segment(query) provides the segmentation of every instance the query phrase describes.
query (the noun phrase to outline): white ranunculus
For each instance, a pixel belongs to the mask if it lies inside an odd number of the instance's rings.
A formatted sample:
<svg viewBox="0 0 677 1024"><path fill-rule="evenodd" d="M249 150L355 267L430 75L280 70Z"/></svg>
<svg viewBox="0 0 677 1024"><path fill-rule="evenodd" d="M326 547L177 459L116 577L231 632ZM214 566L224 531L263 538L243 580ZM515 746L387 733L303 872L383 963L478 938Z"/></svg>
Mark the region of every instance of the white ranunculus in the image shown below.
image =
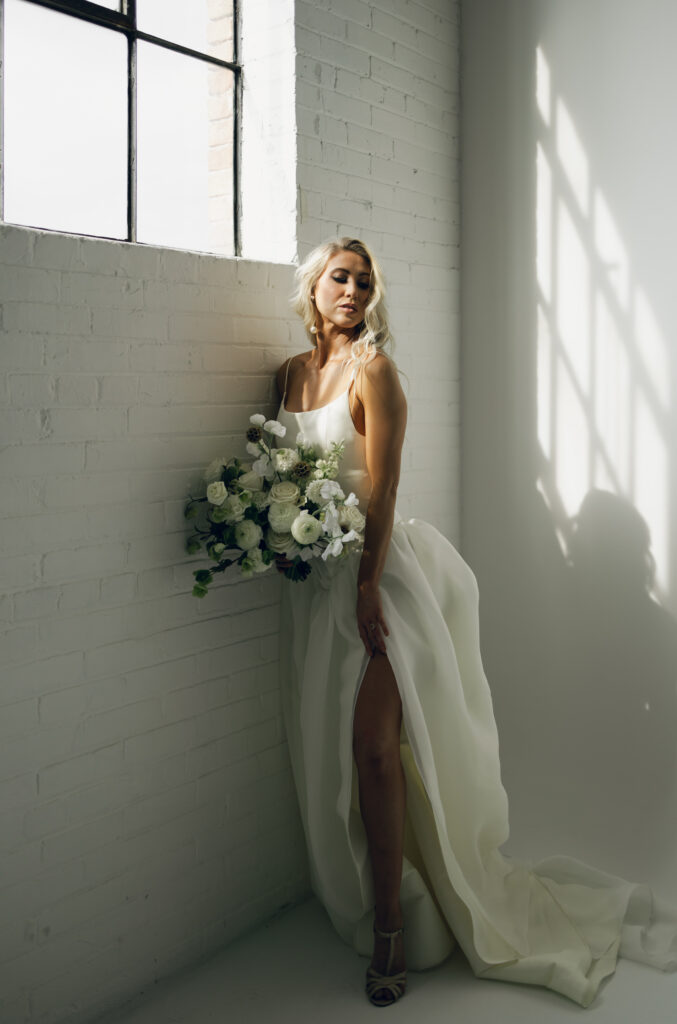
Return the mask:
<svg viewBox="0 0 677 1024"><path fill-rule="evenodd" d="M243 489L254 491L263 489L263 478L258 474L252 470L250 470L239 477L237 482Z"/></svg>
<svg viewBox="0 0 677 1024"><path fill-rule="evenodd" d="M261 450L258 443L248 441L246 445L246 449L249 454L255 457L261 456Z"/></svg>
<svg viewBox="0 0 677 1024"><path fill-rule="evenodd" d="M237 495L229 495L224 502L222 506L224 521L230 525L232 525L240 521L244 518L244 514L245 506Z"/></svg>
<svg viewBox="0 0 677 1024"><path fill-rule="evenodd" d="M279 437L284 437L286 433L286 427L279 423L279 421L273 419L264 422L263 427L264 430Z"/></svg>
<svg viewBox="0 0 677 1024"><path fill-rule="evenodd" d="M267 529L265 537L268 548L274 552L280 554L286 554L289 548L291 548L294 542L291 532L279 533L271 528Z"/></svg>
<svg viewBox="0 0 677 1024"><path fill-rule="evenodd" d="M204 471L204 481L208 483L219 480L223 471L223 467L227 464L228 460L225 456L211 461Z"/></svg>
<svg viewBox="0 0 677 1024"><path fill-rule="evenodd" d="M356 506L359 504L359 500L354 492L350 492L344 503L347 506Z"/></svg>
<svg viewBox="0 0 677 1024"><path fill-rule="evenodd" d="M261 427L265 424L266 420L264 415L260 414L254 414L250 416L250 421L253 425Z"/></svg>
<svg viewBox="0 0 677 1024"><path fill-rule="evenodd" d="M297 485L290 481L280 481L272 485L269 492L272 501L283 503L290 503L297 504L301 494L300 489Z"/></svg>
<svg viewBox="0 0 677 1024"><path fill-rule="evenodd" d="M250 519L244 519L235 525L234 532L235 543L243 550L248 550L257 546L262 538L262 531L261 527Z"/></svg>
<svg viewBox="0 0 677 1024"><path fill-rule="evenodd" d="M228 496L228 492L226 486L220 479L209 484L206 492L207 498L210 503L218 506L222 505Z"/></svg>
<svg viewBox="0 0 677 1024"><path fill-rule="evenodd" d="M300 544L314 544L318 539L322 531L321 523L308 512L301 512L292 523L291 528L291 533L294 539Z"/></svg>
<svg viewBox="0 0 677 1024"><path fill-rule="evenodd" d="M349 530L362 531L364 528L366 520L361 511L354 505L345 505L340 508L338 513L339 519L339 524L343 527L347 527Z"/></svg>
<svg viewBox="0 0 677 1024"><path fill-rule="evenodd" d="M268 520L271 528L280 533L289 532L292 524L298 513L298 507L294 504L271 501L268 511Z"/></svg>
<svg viewBox="0 0 677 1024"><path fill-rule="evenodd" d="M276 470L281 473L289 472L299 461L298 453L294 449L281 447L274 450L272 456L274 465Z"/></svg>

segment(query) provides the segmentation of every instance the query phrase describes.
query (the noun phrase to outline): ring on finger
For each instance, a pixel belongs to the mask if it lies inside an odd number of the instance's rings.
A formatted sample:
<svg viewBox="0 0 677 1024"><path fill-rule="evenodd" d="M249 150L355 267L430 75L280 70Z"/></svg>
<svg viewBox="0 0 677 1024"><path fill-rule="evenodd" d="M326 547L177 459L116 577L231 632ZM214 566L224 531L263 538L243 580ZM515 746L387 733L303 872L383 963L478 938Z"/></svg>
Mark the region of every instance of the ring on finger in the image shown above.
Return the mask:
<svg viewBox="0 0 677 1024"><path fill-rule="evenodd" d="M376 628L376 623L373 622L369 624L369 631L371 632L375 630Z"/></svg>

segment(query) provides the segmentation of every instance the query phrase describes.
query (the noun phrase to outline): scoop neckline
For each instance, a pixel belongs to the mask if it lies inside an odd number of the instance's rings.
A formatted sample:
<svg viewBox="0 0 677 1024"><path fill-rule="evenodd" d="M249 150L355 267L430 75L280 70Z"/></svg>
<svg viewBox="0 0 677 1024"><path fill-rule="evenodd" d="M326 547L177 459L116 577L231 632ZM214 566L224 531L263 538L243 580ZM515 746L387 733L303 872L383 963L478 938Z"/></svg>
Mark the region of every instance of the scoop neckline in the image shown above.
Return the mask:
<svg viewBox="0 0 677 1024"><path fill-rule="evenodd" d="M286 395L283 400L282 405L284 411L291 415L295 415L304 414L321 410L329 407L348 394L352 385L352 381L347 388L334 399L324 405L310 409L294 411L288 409L286 405Z"/></svg>

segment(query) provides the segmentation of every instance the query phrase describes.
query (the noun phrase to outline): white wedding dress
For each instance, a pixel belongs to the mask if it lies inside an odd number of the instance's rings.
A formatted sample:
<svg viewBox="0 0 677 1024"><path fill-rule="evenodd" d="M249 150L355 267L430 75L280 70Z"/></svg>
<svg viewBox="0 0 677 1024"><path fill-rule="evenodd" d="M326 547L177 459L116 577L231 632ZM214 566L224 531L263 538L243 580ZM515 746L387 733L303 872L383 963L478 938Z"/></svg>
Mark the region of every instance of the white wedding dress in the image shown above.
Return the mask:
<svg viewBox="0 0 677 1024"><path fill-rule="evenodd" d="M457 940L477 976L546 986L587 1007L594 998L602 979L614 971L618 955L668 970L677 970L677 914L656 902L649 887L625 881L562 855L531 865L499 852L509 834L507 797L501 781L498 740L491 698L480 655L477 583L474 574L450 542L432 526L417 518L404 521L397 513L380 586L384 615L391 634L385 642L403 705L401 753L407 784L407 813L401 894L408 968L426 969L446 959ZM355 613L359 553L333 564L314 558L312 575L304 582L283 581L281 644L283 714L310 864L312 886L340 935L361 954L372 954L373 892L366 837L359 809L357 774L352 752L353 710L368 660L357 629ZM345 440L339 481L346 493L354 490L365 513L371 489L364 458L364 439L353 426L347 390L327 406L304 412L287 412L283 399L277 419L288 429L279 446L293 445L298 431L317 446Z"/></svg>

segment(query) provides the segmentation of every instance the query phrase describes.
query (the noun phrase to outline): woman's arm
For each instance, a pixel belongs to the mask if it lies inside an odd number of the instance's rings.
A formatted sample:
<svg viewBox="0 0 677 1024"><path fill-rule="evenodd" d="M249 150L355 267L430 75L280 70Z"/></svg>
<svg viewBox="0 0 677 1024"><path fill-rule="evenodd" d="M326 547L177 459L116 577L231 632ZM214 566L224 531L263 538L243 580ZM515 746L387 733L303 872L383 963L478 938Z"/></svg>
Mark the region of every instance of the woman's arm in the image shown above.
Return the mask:
<svg viewBox="0 0 677 1024"><path fill-rule="evenodd" d="M364 549L358 573L357 621L360 635L369 656L376 650L386 651L384 636L388 636L388 628L383 616L379 591L379 582L383 571L392 531L397 490L400 473L401 452L405 433L407 414L406 400L394 364L386 357L379 354L365 367L360 377L361 397L365 415L365 456L372 487L366 518Z"/></svg>

